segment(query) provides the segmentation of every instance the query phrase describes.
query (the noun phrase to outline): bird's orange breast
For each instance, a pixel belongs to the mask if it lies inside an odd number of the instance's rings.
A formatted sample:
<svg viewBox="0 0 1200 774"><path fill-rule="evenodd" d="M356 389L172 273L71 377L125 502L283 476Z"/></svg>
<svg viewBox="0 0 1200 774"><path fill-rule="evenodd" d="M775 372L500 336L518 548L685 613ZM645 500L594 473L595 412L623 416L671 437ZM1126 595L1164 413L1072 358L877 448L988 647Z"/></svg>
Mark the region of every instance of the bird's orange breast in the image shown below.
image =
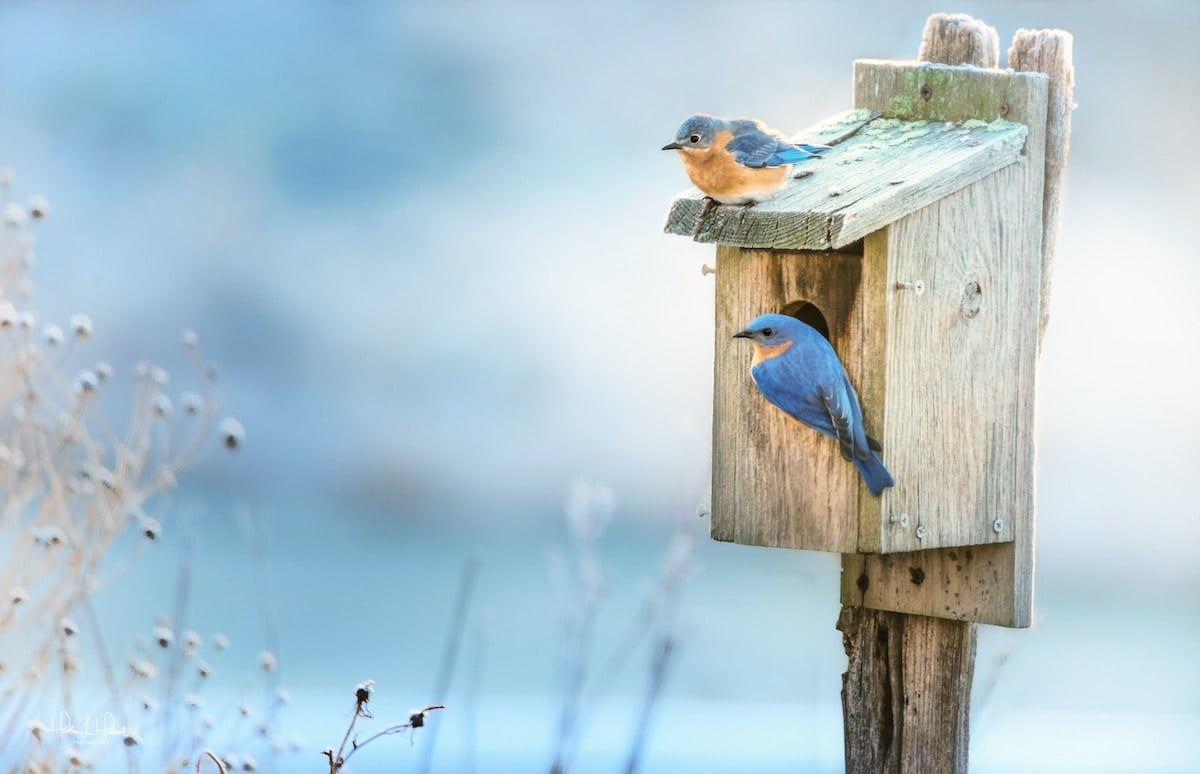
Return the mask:
<svg viewBox="0 0 1200 774"><path fill-rule="evenodd" d="M763 346L754 341L754 353L752 358L751 367L752 368L765 360L776 357L784 353L792 346L793 342L789 341L779 345L771 346Z"/></svg>
<svg viewBox="0 0 1200 774"><path fill-rule="evenodd" d="M769 197L786 185L790 165L766 168L750 168L737 163L726 147L733 135L728 130L716 133L712 146L705 150L681 150L680 155L689 178L702 192L719 201L726 203L744 203L751 200L758 201Z"/></svg>

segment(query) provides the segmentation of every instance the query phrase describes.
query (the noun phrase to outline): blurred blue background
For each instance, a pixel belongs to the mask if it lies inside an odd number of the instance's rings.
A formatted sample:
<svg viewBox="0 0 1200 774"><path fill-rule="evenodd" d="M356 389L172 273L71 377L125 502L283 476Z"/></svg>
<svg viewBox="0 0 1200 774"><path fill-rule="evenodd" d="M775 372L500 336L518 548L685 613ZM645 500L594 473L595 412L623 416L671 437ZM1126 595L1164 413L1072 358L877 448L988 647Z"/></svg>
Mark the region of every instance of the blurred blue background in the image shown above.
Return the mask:
<svg viewBox="0 0 1200 774"><path fill-rule="evenodd" d="M614 493L611 525L598 545L605 578L596 653L618 648L676 531L696 537L693 571L680 593L678 653L649 731L645 771L841 771L837 557L713 544L706 540L712 352L712 248L660 233L671 196L688 186L677 159L657 150L691 112L754 115L792 132L850 106L853 58L913 58L928 13L961 10L998 27L1003 52L1017 27L1060 27L1075 34L1076 96L1069 179L1039 386L1037 624L1031 631L981 630L972 733L973 771L1193 772L1200 715L1200 512L1192 488L1200 461L1199 252L1192 232L1200 205L1198 156L1200 4L1186 3L968 2L911 2L255 3L207 2L81 4L12 2L0 6L0 163L15 170L17 194L46 193L54 210L39 232L33 306L47 322L84 310L97 326L88 351L127 372L139 358L160 362L187 388L179 331L193 327L220 374L224 409L244 422L249 441L237 456L211 454L184 476L163 541L100 600L115 643L172 611L181 524L195 530L189 621L199 632L226 632L249 669L264 642L277 649L290 697L282 725L303 748L281 770L316 770L319 750L341 741L356 682L374 678L378 719L403 720L409 708L440 698L434 771L531 771L550 765L565 589L553 570L570 537L562 512L571 480L597 481ZM641 649L589 710L577 771L614 771L627 751L651 656ZM472 555L479 569L457 673L446 696L430 696L460 573ZM356 757L357 771L407 770L433 735L382 740ZM238 513L268 525L266 558L251 551ZM256 564L271 585L267 610L253 590Z"/></svg>

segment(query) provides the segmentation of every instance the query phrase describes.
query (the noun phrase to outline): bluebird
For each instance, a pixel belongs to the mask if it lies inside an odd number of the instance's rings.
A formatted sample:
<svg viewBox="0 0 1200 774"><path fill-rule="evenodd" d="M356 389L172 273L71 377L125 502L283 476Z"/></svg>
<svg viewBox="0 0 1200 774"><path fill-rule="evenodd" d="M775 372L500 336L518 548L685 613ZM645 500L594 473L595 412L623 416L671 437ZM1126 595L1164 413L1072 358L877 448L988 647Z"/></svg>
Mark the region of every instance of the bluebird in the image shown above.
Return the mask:
<svg viewBox="0 0 1200 774"><path fill-rule="evenodd" d="M765 314L758 317L733 337L749 339L754 347L751 374L761 394L770 402L798 421L837 441L843 458L853 462L872 495L879 496L885 487L894 486L894 480L875 452L882 450L879 443L865 434L860 403L841 363L829 342L812 327L789 315Z"/></svg>
<svg viewBox="0 0 1200 774"><path fill-rule="evenodd" d="M680 127L673 142L663 146L662 150L677 150L691 181L705 194L720 203L749 205L769 199L787 185L792 165L810 159L827 150L828 146L794 144L783 135L755 119L727 119L699 113L687 119Z"/></svg>

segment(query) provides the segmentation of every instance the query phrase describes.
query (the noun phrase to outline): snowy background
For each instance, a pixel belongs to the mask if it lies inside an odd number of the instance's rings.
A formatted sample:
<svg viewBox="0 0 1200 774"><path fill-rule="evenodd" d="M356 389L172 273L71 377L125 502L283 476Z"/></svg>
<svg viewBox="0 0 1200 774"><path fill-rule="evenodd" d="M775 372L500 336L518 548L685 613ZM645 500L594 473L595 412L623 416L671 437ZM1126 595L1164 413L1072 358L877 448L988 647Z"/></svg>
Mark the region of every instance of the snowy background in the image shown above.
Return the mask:
<svg viewBox="0 0 1200 774"><path fill-rule="evenodd" d="M678 650L642 761L647 771L841 771L837 557L713 544L705 538L712 362L712 247L660 233L671 196L688 186L677 159L658 150L691 112L754 115L792 132L850 106L852 59L913 57L928 13L965 11L998 27L1004 51L1017 27L1061 27L1074 33L1077 81L1070 174L1039 384L1037 625L1029 632L981 628L972 735L972 771L1193 772L1200 715L1200 511L1191 488L1200 459L1199 256L1192 230L1200 204L1198 148L1200 4L1190 3L963 2L956 6L927 2L263 3L205 2L84 4L12 2L0 6L0 165L15 170L17 195L46 194L54 211L39 231L33 308L48 322L84 310L97 326L89 351L127 371L143 357L164 364L187 387L178 332L193 327L220 371L224 408L245 423L249 443L236 457L213 454L185 475L163 543L100 599L113 642L124 642L173 610L182 524L195 531L188 619L199 632L225 632L247 665L270 644L292 698L283 725L304 747L281 770L318 770L320 749L340 742L355 683L373 677L381 722L437 698L452 707L439 716L434 771L530 771L548 767L554 733L563 587L554 570L569 541L563 509L572 480L595 481L613 492L612 522L598 544L605 586L597 626L600 655L618 645L677 531L696 537L693 572L681 590ZM640 650L590 712L577 770L614 771L627 751L651 656ZM469 556L480 564L457 673L447 696L430 696L459 577ZM356 757L357 771L407 770L433 735L383 740ZM255 559L238 514L268 525L269 610L254 591Z"/></svg>

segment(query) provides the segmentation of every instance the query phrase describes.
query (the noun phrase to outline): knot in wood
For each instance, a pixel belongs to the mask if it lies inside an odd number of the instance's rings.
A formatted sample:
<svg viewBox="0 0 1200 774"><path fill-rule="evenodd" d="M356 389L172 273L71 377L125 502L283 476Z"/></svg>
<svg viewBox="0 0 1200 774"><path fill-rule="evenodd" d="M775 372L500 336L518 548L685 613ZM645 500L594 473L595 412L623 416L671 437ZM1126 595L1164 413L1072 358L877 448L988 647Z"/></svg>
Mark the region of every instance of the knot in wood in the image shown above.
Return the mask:
<svg viewBox="0 0 1200 774"><path fill-rule="evenodd" d="M960 304L960 312L965 319L972 319L977 316L980 310L982 302L982 292L980 284L975 281L971 281L966 284L962 300Z"/></svg>

